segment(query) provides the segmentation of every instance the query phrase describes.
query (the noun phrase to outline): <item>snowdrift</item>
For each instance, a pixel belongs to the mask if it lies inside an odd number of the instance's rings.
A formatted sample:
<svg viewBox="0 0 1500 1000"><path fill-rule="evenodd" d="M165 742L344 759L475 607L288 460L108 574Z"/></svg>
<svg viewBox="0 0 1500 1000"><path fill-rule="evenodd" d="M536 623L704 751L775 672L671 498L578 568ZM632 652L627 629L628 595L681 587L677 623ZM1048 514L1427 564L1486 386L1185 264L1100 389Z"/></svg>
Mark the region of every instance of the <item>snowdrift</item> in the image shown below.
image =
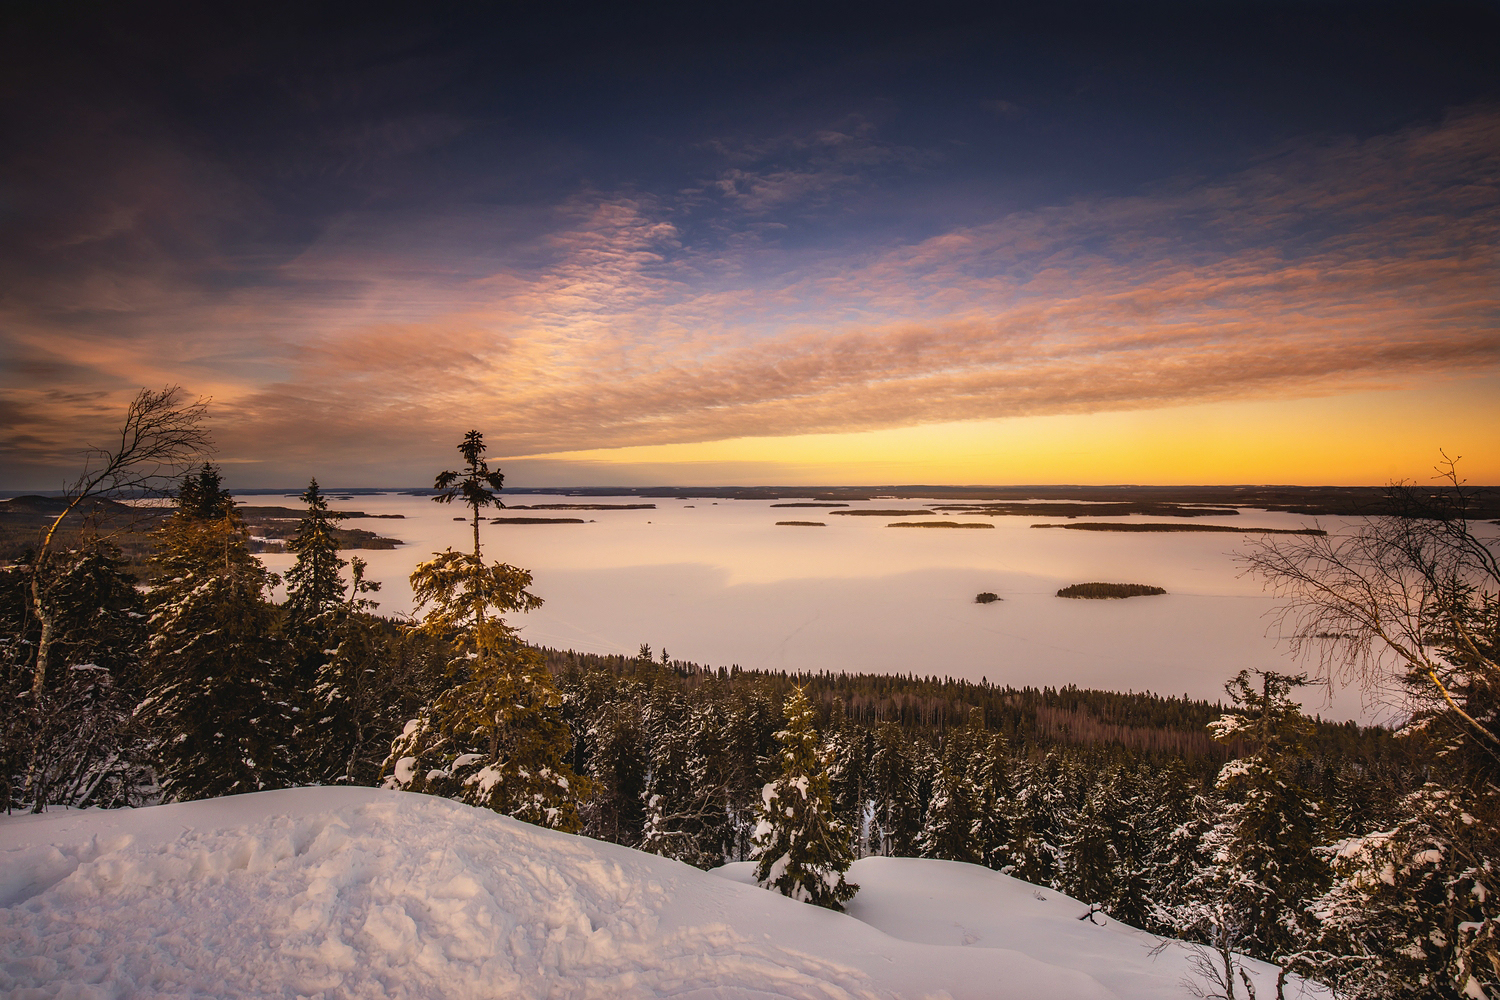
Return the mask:
<svg viewBox="0 0 1500 1000"><path fill-rule="evenodd" d="M1182 998L1187 950L1176 944L1154 958L1147 953L1158 939L1099 917L1104 926L1078 919L1086 905L975 866L907 859L865 858L850 873L863 887L847 915L820 910L750 885L747 865L733 865L712 873L609 844L547 831L446 800L382 790L309 788L134 810L62 812L0 820L0 991L11 997L414 997L454 999L487 997L874 998ZM1271 967L1253 964L1264 995L1273 995Z"/></svg>

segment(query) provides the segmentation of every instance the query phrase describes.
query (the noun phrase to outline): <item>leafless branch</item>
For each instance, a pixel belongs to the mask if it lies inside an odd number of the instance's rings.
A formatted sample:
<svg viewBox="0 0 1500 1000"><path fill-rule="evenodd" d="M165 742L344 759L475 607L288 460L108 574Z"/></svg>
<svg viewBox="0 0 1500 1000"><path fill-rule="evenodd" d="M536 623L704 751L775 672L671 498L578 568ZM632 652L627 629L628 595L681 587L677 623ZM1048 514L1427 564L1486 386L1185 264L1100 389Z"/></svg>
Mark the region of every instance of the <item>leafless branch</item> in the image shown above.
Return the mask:
<svg viewBox="0 0 1500 1000"><path fill-rule="evenodd" d="M1435 493L1399 482L1388 491L1393 513L1366 518L1350 530L1321 536L1283 536L1255 543L1241 559L1248 571L1262 577L1282 601L1273 621L1294 655L1315 659L1326 677L1355 681L1368 691L1379 691L1404 678L1426 683L1429 697L1446 705L1483 745L1500 745L1500 737L1467 713L1454 696L1455 684L1476 673L1499 678L1491 621L1500 588L1500 563L1493 543L1475 535L1466 516L1474 501L1446 454L1438 476L1448 484Z"/></svg>
<svg viewBox="0 0 1500 1000"><path fill-rule="evenodd" d="M205 424L208 401L202 398L190 403L183 402L180 386L169 386L159 391L143 388L130 403L116 441L109 447L89 447L83 471L67 492L68 505L50 524L33 560L30 586L32 607L41 626L33 678L33 698L39 703L45 684L54 627L53 616L41 584L41 566L62 523L84 500L132 491L164 493L170 482L203 456L212 446Z"/></svg>

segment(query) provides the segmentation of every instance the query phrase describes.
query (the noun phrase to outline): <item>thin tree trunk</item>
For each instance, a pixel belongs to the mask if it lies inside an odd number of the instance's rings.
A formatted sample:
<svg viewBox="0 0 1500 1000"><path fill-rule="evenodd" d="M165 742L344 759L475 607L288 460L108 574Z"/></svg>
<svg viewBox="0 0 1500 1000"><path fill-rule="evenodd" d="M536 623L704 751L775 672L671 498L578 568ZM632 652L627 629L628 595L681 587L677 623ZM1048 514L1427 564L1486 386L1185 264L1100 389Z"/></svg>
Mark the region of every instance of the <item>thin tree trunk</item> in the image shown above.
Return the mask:
<svg viewBox="0 0 1500 1000"><path fill-rule="evenodd" d="M483 569L480 544L479 507L477 503L473 508L474 560L475 585L479 585L479 577ZM476 643L478 642L484 625L484 602L477 599L475 603L476 625ZM483 654L482 647L479 653Z"/></svg>
<svg viewBox="0 0 1500 1000"><path fill-rule="evenodd" d="M33 608L41 627L33 675L32 694L34 706L38 704L44 690L55 629L55 615L42 597L40 583L42 568L54 537L62 522L84 497L81 492L51 524L33 560L31 570L30 592Z"/></svg>
<svg viewBox="0 0 1500 1000"><path fill-rule="evenodd" d="M44 690L50 655L55 633L55 613L48 603L42 599L39 582L41 567L35 562L32 567L31 594L33 609L40 624L40 636L37 647L35 668L33 672L32 695L33 707L39 705Z"/></svg>

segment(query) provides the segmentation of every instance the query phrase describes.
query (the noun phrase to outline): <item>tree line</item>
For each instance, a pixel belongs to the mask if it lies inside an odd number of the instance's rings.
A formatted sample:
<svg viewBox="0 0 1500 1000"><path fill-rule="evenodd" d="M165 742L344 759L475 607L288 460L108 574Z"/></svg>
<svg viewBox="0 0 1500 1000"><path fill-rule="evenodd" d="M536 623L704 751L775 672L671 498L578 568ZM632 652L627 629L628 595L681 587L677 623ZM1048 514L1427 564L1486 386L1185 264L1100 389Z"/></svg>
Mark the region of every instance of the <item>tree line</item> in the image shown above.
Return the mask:
<svg viewBox="0 0 1500 1000"><path fill-rule="evenodd" d="M486 465L482 436L472 431L459 446L463 468L438 474L436 500L469 507L474 547L435 555L411 576L420 617L402 622L380 616L360 560L344 560L332 532L339 518L312 481L279 605L217 468L204 463L175 479L172 512L153 533L148 580L134 580L107 536L87 532L0 571L0 661L4 667L0 776L8 808L140 805L307 784L379 785L459 799L527 821L707 866L753 859L763 885L836 909L858 891L844 876L854 858L878 853L981 864L1083 900L1089 911L1197 943L1204 991L1227 998L1249 989L1238 956L1258 956L1354 997L1495 996L1500 977L1500 916L1494 894L1500 847L1500 759L1495 750L1500 612L1491 544L1473 538L1456 475L1445 506L1374 519L1352 541L1313 536L1268 544L1253 555L1287 591L1304 642L1322 642L1337 667L1404 683L1415 710L1400 733L1309 720L1295 698L1307 675L1244 671L1227 683L1228 704L1064 688L1019 690L918 675L790 675L698 667L649 650L615 658L537 649L521 642L504 616L539 606L527 571L484 558L480 511L497 503L503 477ZM1383 579L1405 605L1371 587Z"/></svg>

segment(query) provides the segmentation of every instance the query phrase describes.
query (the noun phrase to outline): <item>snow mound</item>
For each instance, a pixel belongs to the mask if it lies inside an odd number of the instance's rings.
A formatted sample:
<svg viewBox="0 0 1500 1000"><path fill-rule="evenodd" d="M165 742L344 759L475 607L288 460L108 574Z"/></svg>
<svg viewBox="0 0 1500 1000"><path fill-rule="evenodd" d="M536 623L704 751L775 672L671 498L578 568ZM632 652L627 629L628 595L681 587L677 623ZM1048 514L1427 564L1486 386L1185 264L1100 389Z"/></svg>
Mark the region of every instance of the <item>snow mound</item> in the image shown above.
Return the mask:
<svg viewBox="0 0 1500 1000"><path fill-rule="evenodd" d="M1182 960L1152 974L1148 936L1073 920L1082 905L1048 892L1051 913L1022 884L968 865L867 858L852 873L865 887L848 915L828 912L658 857L531 826L447 800L375 789L297 789L138 810L64 812L0 820L0 992L8 996L100 998L199 995L225 997L491 997L874 998L1046 997L1050 999L1181 996Z"/></svg>

